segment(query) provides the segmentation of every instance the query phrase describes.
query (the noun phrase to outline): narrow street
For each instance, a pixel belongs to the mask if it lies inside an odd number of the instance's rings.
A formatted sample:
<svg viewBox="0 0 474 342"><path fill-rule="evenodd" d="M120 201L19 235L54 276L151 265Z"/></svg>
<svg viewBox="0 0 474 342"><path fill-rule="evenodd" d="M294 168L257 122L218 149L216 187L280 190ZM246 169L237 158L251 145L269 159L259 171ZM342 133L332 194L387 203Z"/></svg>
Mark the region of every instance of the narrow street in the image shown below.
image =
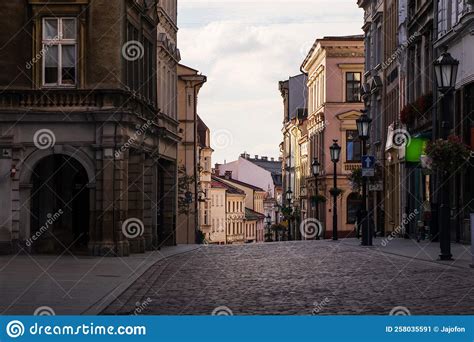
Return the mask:
<svg viewBox="0 0 474 342"><path fill-rule="evenodd" d="M474 314L474 280L465 269L441 265L431 262L392 255L339 242L325 241L307 241L302 242L259 244L235 246L208 246L158 262L106 309L103 314L209 315L213 314L254 315L283 315L375 314L389 315L392 310L397 314L408 312L412 315Z"/></svg>

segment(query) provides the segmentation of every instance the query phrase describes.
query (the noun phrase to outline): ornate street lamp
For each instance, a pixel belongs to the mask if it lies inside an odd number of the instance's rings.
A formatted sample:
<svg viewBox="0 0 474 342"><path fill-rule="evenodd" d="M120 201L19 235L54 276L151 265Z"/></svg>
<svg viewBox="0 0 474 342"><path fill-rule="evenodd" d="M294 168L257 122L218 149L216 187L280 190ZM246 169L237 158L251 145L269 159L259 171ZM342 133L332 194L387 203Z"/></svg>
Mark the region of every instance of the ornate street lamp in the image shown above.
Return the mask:
<svg viewBox="0 0 474 342"><path fill-rule="evenodd" d="M267 214L266 218L265 219L267 231L267 236L269 240L269 238L271 233L270 228L271 230L271 218L270 214ZM266 238L265 240L267 240Z"/></svg>
<svg viewBox="0 0 474 342"><path fill-rule="evenodd" d="M368 111L364 109L365 110L361 110L362 115L356 120L357 130L358 130L359 138L362 140L368 140L370 136L370 129L372 121L372 119L368 117L367 113Z"/></svg>
<svg viewBox="0 0 474 342"><path fill-rule="evenodd" d="M315 158L312 164L312 172L314 177L318 177L320 173L320 165L319 161Z"/></svg>
<svg viewBox="0 0 474 342"><path fill-rule="evenodd" d="M286 193L286 198L289 204L291 204L293 193L291 189L291 187Z"/></svg>
<svg viewBox="0 0 474 342"><path fill-rule="evenodd" d="M334 165L334 172L333 179L334 183L333 192L333 199L334 197L333 204L333 240L336 241L338 240L338 236L337 219L338 219L337 212L337 195L338 197L337 188L337 164L340 158L341 148L338 144L338 140L333 140L333 144L330 148L330 152L331 160Z"/></svg>
<svg viewBox="0 0 474 342"><path fill-rule="evenodd" d="M290 187L286 193L286 197L288 204L288 216L289 214L288 221L288 240L290 241L292 240L291 227L291 217L292 209L291 205L293 193Z"/></svg>
<svg viewBox="0 0 474 342"><path fill-rule="evenodd" d="M338 140L333 140L333 144L334 145L330 146L330 151L331 161L334 163L338 163L340 158L341 148L338 144Z"/></svg>
<svg viewBox="0 0 474 342"><path fill-rule="evenodd" d="M455 117L451 110L455 107L451 106L449 99L455 88L459 64L459 62L450 55L446 50L434 63L435 74L436 78L438 91L442 94L441 127L440 131L442 139L447 139L451 125L451 117ZM437 178L437 191L440 197L439 224L440 256L440 260L452 260L451 248L450 225L449 187L449 181L448 176L445 172L441 172Z"/></svg>
<svg viewBox="0 0 474 342"><path fill-rule="evenodd" d="M444 51L441 55L434 63L435 74L437 83L438 90L444 94L450 91L455 87L458 70L459 65L459 61L455 60L448 51Z"/></svg>
<svg viewBox="0 0 474 342"><path fill-rule="evenodd" d="M367 189L367 181L366 177L362 177L362 208L361 212L362 222L362 246L373 246L373 241L372 243L373 235L369 224L367 208L367 202L368 198ZM361 110L361 115L356 121L357 128L361 146L362 157L366 155L367 142L370 137L370 131L371 127L372 119L368 117L366 109Z"/></svg>

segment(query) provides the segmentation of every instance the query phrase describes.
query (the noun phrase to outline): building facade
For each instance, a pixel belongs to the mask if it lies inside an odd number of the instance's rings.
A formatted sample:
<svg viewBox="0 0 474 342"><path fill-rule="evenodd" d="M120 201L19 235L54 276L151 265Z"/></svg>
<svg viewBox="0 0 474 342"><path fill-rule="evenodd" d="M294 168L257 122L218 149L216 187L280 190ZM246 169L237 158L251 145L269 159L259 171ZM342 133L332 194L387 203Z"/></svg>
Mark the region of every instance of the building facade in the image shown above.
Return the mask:
<svg viewBox="0 0 474 342"><path fill-rule="evenodd" d="M257 154L253 159L248 153L243 153L238 160L223 164L217 164L215 168L216 174L221 176L225 176L226 172L231 172L234 180L240 181L248 184L260 189L265 192L263 203L263 212L261 208L254 209L254 207L251 203L247 207L265 215L270 215L272 224L276 224L280 222L281 207L282 201L282 178L281 161L274 158L269 158L264 156L260 157Z"/></svg>
<svg viewBox="0 0 474 342"><path fill-rule="evenodd" d="M177 86L179 131L181 139L178 150L179 185L179 212L177 226L177 244L191 244L196 242L196 230L203 224L209 225L209 220L203 223L205 206L209 204L202 195L201 190L205 193L210 187L210 162L212 151L210 147L210 135L207 127L198 115L197 105L199 91L207 80L205 76L199 75L198 71L180 64L178 68L178 82Z"/></svg>
<svg viewBox="0 0 474 342"><path fill-rule="evenodd" d="M226 211L227 207L226 200L226 186L218 181L211 181L211 186L209 190L209 196L211 200L211 207L210 211L211 217L210 219L211 223L211 228L209 233L204 233L208 242L212 244L226 244L227 242L226 236L227 230L227 215Z"/></svg>
<svg viewBox="0 0 474 342"><path fill-rule="evenodd" d="M348 177L353 170L361 167L361 152L356 123L363 105L361 97L361 91L364 66L364 46L363 35L339 37L326 37L322 39L317 39L302 65L301 70L307 74L307 86L309 91L307 128L308 142L308 159L305 172L308 177L306 185L310 198L318 194L324 196L328 201L313 206L310 217L315 217L322 223L323 229L322 235L328 239L331 235L333 215L332 210L333 198L329 192L333 185L334 172L329 150L333 140L337 140L342 149L339 163L336 170L337 186L342 192L338 199L338 228L340 237L354 236L355 215L360 205L360 198L358 193L353 191ZM321 165L320 175L316 179L312 176L310 166L316 158Z"/></svg>
<svg viewBox="0 0 474 342"><path fill-rule="evenodd" d="M474 24L474 2L469 0L463 1L455 1L439 0L434 2L434 60L446 49L456 59L460 62L458 72L455 90L451 103L454 110L454 116L449 128L449 133L460 137L462 141L474 151ZM470 214L474 212L474 165L472 156L471 161L464 166L463 172L459 172L456 176L450 179L450 203L451 213L450 220L452 241L465 242L470 242ZM440 118L439 111L435 117ZM438 132L442 129L438 127Z"/></svg>
<svg viewBox="0 0 474 342"><path fill-rule="evenodd" d="M176 1L159 2L120 0L114 7L107 1L74 0L66 2L9 2L4 8L5 24L0 34L5 44L0 63L4 67L0 77L0 147L3 153L0 162L1 178L0 247L1 253L10 253L20 249L40 253L60 253L66 250L100 256L123 256L176 243L177 171L178 124L176 103L173 91L176 79L173 67L180 58L174 38L176 33ZM160 27L159 17L166 14L169 20L169 27ZM160 47L162 34L168 38L168 46ZM160 63L166 63L166 72L159 68Z"/></svg>
<svg viewBox="0 0 474 342"><path fill-rule="evenodd" d="M260 188L244 182L234 179L233 176L232 171L226 171L224 176L218 178L224 183L232 186L244 192L245 194L245 242L263 242L263 238L257 241L257 237L262 238L261 233L264 227L264 222L265 216L263 215L264 211L264 201L267 195L267 192ZM258 236L257 232L261 232Z"/></svg>
<svg viewBox="0 0 474 342"><path fill-rule="evenodd" d="M279 82L279 88L283 101L283 126L282 131L283 137L283 141L281 145L282 165L282 181L283 185L282 194L282 207L288 208L290 204L295 218L290 223L287 218L284 222L288 229L288 234L291 239L298 238L299 231L296 227L300 225L301 217L301 209L305 210L306 196L305 171L302 167L302 142L305 138L305 126L308 115L308 98L307 77L305 74L301 74L284 81ZM292 193L291 203L288 202L287 193Z"/></svg>

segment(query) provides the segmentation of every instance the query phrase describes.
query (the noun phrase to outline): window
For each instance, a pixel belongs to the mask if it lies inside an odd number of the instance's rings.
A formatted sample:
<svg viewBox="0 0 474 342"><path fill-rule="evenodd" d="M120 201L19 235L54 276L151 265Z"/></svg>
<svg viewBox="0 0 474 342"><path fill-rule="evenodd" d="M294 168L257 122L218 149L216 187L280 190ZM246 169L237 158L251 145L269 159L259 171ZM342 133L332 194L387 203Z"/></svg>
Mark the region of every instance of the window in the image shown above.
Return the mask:
<svg viewBox="0 0 474 342"><path fill-rule="evenodd" d="M361 73L359 72L350 72L346 73L346 102L360 102L361 100L361 93L360 95L361 87Z"/></svg>
<svg viewBox="0 0 474 342"><path fill-rule="evenodd" d="M352 130L348 130L350 131L346 131L346 158L347 162L359 162L361 161L361 157L360 140L358 136L358 131Z"/></svg>
<svg viewBox="0 0 474 342"><path fill-rule="evenodd" d="M42 44L43 64L43 86L72 86L76 85L77 45L77 27L75 18L43 18Z"/></svg>
<svg viewBox="0 0 474 342"><path fill-rule="evenodd" d="M347 223L349 224L353 224L356 222L359 209L361 209L362 205L362 201L358 193L352 193L348 196L347 201Z"/></svg>

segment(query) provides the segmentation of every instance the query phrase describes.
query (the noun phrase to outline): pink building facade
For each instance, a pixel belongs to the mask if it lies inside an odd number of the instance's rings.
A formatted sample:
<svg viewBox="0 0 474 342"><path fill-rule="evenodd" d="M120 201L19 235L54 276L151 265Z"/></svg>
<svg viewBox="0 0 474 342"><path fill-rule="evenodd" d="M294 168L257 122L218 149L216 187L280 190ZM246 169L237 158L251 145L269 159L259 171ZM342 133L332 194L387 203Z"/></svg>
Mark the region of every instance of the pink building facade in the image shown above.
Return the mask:
<svg viewBox="0 0 474 342"><path fill-rule="evenodd" d="M341 155L336 171L337 175L337 188L342 190L342 194L337 198L338 203L338 233L341 238L353 236L354 232L355 215L361 203L358 193L354 193L348 178L352 170L361 167L361 159L360 146L356 125L356 121L363 106L360 93L364 69L364 45L363 36L348 36L344 37L328 37L316 40L315 44L304 61L301 68L308 78L308 117L307 121L309 166L316 157L321 164L321 174L316 180L313 176L307 177L305 186L308 197L309 217L316 217L321 221L324 227L323 235L327 238L332 237L333 213L333 198L330 193L333 183L334 172L329 149L335 139L342 148ZM317 204L310 199L318 193L326 197L327 202Z"/></svg>

